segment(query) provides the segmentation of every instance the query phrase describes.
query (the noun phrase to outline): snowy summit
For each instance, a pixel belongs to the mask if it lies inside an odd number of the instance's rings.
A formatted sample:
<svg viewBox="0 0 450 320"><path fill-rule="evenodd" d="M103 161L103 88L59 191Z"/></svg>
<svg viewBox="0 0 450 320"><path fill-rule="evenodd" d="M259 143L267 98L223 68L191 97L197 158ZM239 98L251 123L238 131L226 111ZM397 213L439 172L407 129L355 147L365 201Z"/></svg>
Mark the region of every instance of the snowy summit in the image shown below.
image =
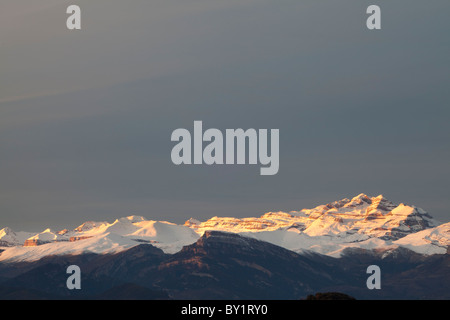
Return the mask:
<svg viewBox="0 0 450 320"><path fill-rule="evenodd" d="M313 208L287 212L268 212L259 217L238 218L232 217L215 217L203 222L193 218L186 221L184 225L179 225L165 221L149 220L141 216L129 216L117 219L111 223L104 221L99 222L89 221L72 230L55 231L48 229L36 234L25 232L15 232L6 227L0 230L0 261L34 261L49 255L79 254L89 252L102 254L122 251L140 244L151 244L168 253L174 253L198 240L204 232L214 230L234 233L272 243L299 253L310 251L337 257L341 256L345 251L354 248L369 249L392 249L404 247L419 253L428 255L446 253L450 242L450 223L442 224L435 220L423 209L401 203L397 206L382 196L370 197L364 194L359 194L351 199L347 198Z"/></svg>

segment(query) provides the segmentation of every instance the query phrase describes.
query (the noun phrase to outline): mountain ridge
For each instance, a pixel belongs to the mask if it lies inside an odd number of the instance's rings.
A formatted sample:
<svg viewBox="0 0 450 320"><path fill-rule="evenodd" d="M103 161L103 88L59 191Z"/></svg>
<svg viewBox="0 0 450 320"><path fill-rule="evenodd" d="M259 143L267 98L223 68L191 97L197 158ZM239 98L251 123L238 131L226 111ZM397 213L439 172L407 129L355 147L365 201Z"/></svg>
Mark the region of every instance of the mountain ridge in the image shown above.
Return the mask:
<svg viewBox="0 0 450 320"><path fill-rule="evenodd" d="M259 217L238 218L232 217L214 217L202 222L194 218L189 219L182 225L164 221L148 220L142 216L133 215L117 219L111 223L104 221L86 221L73 230L54 231L48 228L37 234L22 232L17 233L7 227L0 230L0 261L28 261L37 260L48 255L91 253L111 254L122 251L143 243L152 244L167 253L176 253L185 246L194 243L207 231L221 231L233 233L268 242L298 253L311 251L339 258L347 249L356 248L372 250L378 248L390 249L404 247L422 254L445 254L450 244L450 223L442 224L435 220L423 209L401 203L396 205L381 195L372 198L362 193L350 199L346 198L312 208L286 212L267 212Z"/></svg>
<svg viewBox="0 0 450 320"><path fill-rule="evenodd" d="M172 254L167 254L150 244L141 244L116 253L106 254L87 253L75 255L48 256L33 262L0 263L1 276L5 278L0 281L0 299L117 299L150 299L201 300L230 299L234 300L253 299L268 299L299 300L317 292L341 292L359 299L448 299L450 254L441 254L426 256L401 247L393 250L373 250L357 249L351 250L338 259L313 252L299 254L273 244L237 234L220 231L206 231L197 241ZM82 271L82 290L69 290L66 286L66 267L73 264L78 265ZM382 271L382 290L369 290L366 285L368 265L378 264Z"/></svg>

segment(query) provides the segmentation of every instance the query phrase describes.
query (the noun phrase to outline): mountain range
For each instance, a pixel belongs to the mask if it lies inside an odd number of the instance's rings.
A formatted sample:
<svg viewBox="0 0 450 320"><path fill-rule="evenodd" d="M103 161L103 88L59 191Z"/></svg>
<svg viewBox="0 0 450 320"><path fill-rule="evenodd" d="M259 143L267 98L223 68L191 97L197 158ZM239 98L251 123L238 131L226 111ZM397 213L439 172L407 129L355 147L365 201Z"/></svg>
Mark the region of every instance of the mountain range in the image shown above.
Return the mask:
<svg viewBox="0 0 450 320"><path fill-rule="evenodd" d="M72 230L44 230L38 233L16 232L6 227L0 230L0 298L7 299L31 298L146 299L300 299L320 291L334 291L346 293L360 299L449 299L450 272L450 223L440 223L424 210L411 205L393 203L381 196L373 197L361 194L350 199L344 199L310 209L287 212L268 212L259 217L244 218L226 217L215 217L202 222L192 218L181 225L163 221L149 220L141 216L129 216L111 221L89 221ZM67 277L63 266L78 264L83 272L83 291L69 291L64 284ZM373 263L381 267L382 276L382 290L368 290L365 282L367 278L366 268Z"/></svg>

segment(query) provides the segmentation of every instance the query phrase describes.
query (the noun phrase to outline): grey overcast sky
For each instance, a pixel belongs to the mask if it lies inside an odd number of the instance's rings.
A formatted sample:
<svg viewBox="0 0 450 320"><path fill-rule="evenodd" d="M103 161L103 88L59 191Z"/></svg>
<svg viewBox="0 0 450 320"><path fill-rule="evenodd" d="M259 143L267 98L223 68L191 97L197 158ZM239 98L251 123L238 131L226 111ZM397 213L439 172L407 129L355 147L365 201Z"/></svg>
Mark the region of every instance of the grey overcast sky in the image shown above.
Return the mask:
<svg viewBox="0 0 450 320"><path fill-rule="evenodd" d="M351 1L347 0L72 0L2 0L0 6L0 228L8 226L16 230L39 231L45 228L73 228L87 220L108 220L133 214L181 224L192 216L201 220L216 216L259 216L265 212L298 210L363 193L373 196L381 194L395 203L413 204L423 208L440 221L450 221L450 25L448 0ZM204 128L251 128L280 129L280 170L276 176L259 176L259 165L176 166L172 164L170 134L177 128L193 129L193 120L202 120ZM371 31L366 28L366 7L377 3L382 9L382 30ZM68 30L66 9L72 3L81 7L81 30Z"/></svg>

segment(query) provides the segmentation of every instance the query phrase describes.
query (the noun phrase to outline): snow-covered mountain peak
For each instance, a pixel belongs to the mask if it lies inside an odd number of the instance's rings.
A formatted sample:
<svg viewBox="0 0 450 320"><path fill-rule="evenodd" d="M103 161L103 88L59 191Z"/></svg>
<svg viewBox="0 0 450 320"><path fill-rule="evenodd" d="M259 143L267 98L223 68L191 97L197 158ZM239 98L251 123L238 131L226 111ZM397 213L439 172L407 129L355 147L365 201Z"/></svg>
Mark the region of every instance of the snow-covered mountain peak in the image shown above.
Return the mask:
<svg viewBox="0 0 450 320"><path fill-rule="evenodd" d="M49 228L48 228L43 231L33 236L28 238L27 241L29 241L29 243L33 243L33 241L35 241L37 246L38 242L37 241L45 242L49 242L61 240L65 240L68 238L67 237L56 232Z"/></svg>
<svg viewBox="0 0 450 320"><path fill-rule="evenodd" d="M392 210L397 206L388 200L381 195L378 196L373 198L371 198L371 203L367 209L366 213L369 214L373 212L382 212L380 213L388 212Z"/></svg>
<svg viewBox="0 0 450 320"><path fill-rule="evenodd" d="M419 253L426 254L434 254L438 253L442 254L448 252L450 247L450 223L445 223L435 227L422 230L415 233L412 233L396 241L395 240L395 244L405 247Z"/></svg>
<svg viewBox="0 0 450 320"><path fill-rule="evenodd" d="M17 236L13 230L8 227L4 227L4 228L0 230L0 243L1 243L6 246L6 245L16 243L17 241Z"/></svg>
<svg viewBox="0 0 450 320"><path fill-rule="evenodd" d="M385 198L381 194L375 197L370 197L363 193L362 193L350 199L346 198L339 200L333 202L323 206L319 206L315 208L321 210L325 209L325 210L346 208L352 210L356 208L364 209L368 207L372 210L378 208L385 211L388 211L394 208L396 206L394 204Z"/></svg>
<svg viewBox="0 0 450 320"><path fill-rule="evenodd" d="M283 212L268 212L259 217L249 218L215 217L203 222L193 219L186 221L185 225L191 227L199 233L209 230L216 230L232 232L257 232L281 230L299 231L310 236L333 236L355 240L375 237L387 240L395 240L414 232L439 225L427 212L419 208L402 204L396 205L380 194L374 198L362 193L350 199L346 198L310 209L303 209L299 211Z"/></svg>
<svg viewBox="0 0 450 320"><path fill-rule="evenodd" d="M184 225L189 227L197 225L201 223L201 221L198 221L200 220L193 218L191 218L187 220L184 224Z"/></svg>
<svg viewBox="0 0 450 320"><path fill-rule="evenodd" d="M147 221L147 219L142 216L132 215L129 216L120 218L115 221L119 222L128 223L134 223L143 221Z"/></svg>
<svg viewBox="0 0 450 320"><path fill-rule="evenodd" d="M4 228L0 230L0 246L5 247L15 246L22 245L26 239L34 235L34 233L28 232L16 232L12 230L12 229L8 227L4 227Z"/></svg>
<svg viewBox="0 0 450 320"><path fill-rule="evenodd" d="M5 235L13 233L12 229L11 229L8 227L4 227L4 228L0 230L0 237L5 236Z"/></svg>
<svg viewBox="0 0 450 320"><path fill-rule="evenodd" d="M360 193L360 194L352 198L351 203L354 203L359 204L365 202L370 204L371 203L373 198L370 197L363 193Z"/></svg>
<svg viewBox="0 0 450 320"><path fill-rule="evenodd" d="M24 260L37 259L45 255L90 252L103 253L123 250L142 243L148 243L158 247L168 253L176 252L186 245L193 243L206 232L221 231L243 235L272 243L297 252L312 251L337 257L348 248L356 248L371 249L383 247L396 247L400 246L426 253L442 253L450 242L449 227L442 226L423 209L402 203L397 205L380 195L372 197L362 193L350 199L346 198L312 208L286 212L267 212L258 217L221 217L215 216L205 221L200 221L192 217L182 225L164 221L148 220L142 216L132 215L116 219L112 223L104 221L100 222L87 221L70 232L66 229L58 232L48 229L38 233L17 233L6 227L0 230L0 246L9 247L0 256L0 261L9 259Z"/></svg>
<svg viewBox="0 0 450 320"><path fill-rule="evenodd" d="M87 221L85 222L76 228L74 230L78 232L85 232L90 230L94 228L99 228L97 227L103 226L108 224L109 223L105 221L101 222L91 221Z"/></svg>

